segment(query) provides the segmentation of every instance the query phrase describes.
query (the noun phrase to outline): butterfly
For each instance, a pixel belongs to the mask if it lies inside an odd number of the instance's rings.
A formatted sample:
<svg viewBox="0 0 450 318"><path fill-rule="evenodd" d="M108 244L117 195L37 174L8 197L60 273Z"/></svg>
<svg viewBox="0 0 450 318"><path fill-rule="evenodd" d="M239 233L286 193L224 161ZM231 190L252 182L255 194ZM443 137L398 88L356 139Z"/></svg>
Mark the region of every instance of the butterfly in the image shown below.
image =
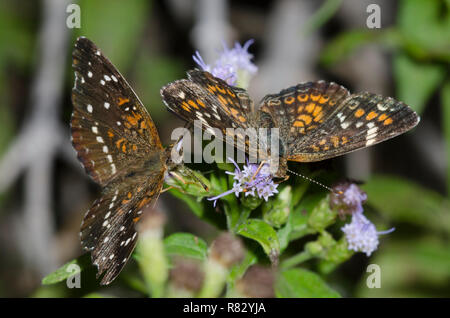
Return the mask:
<svg viewBox="0 0 450 318"><path fill-rule="evenodd" d="M80 234L82 247L91 252L92 263L98 267L97 278L104 274L100 283L106 285L113 281L127 262L136 245L138 233L135 226L141 217L145 208L154 206L161 192L166 172L176 165L170 158L171 146L163 148L156 128L149 114L129 84L113 65L91 41L84 37L79 37L76 42L73 52L73 67L75 74L75 82L72 92L73 111L71 119L71 129L72 143L83 166L90 177L102 187L101 197L95 201L84 217L81 227Z"/></svg>
<svg viewBox="0 0 450 318"><path fill-rule="evenodd" d="M310 162L325 160L376 144L401 134L415 127L420 121L419 116L407 105L390 97L385 97L367 92L352 94L344 87L335 83L323 81L305 82L283 90L276 94L266 95L261 101L257 110L245 89L231 86L221 79L215 77L208 72L195 69L187 72L187 79L178 80L163 87L160 92L166 107L181 118L228 142L232 140L237 148L248 153L255 150L261 162L267 161L271 152L276 153L279 161L274 177L287 179L287 161ZM260 138L258 150L253 149L248 140L259 135L251 136L253 128L278 128L279 149L271 149L268 138ZM226 128L239 128L251 130L247 135Z"/></svg>

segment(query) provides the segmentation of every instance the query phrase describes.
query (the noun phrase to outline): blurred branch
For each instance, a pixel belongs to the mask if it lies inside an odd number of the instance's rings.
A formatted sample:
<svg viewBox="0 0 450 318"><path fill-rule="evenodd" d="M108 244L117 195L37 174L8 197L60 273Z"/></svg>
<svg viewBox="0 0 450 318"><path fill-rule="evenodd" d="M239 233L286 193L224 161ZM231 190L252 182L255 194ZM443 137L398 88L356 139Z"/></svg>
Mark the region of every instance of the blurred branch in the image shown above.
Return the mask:
<svg viewBox="0 0 450 318"><path fill-rule="evenodd" d="M279 90L296 84L302 81L311 80L317 76L313 70L316 60L320 43L320 39L316 32L310 32L306 37L304 28L314 11L311 2L303 1L282 0L282 1L275 2L275 6L271 14L268 18L265 35L264 44L265 52L262 60L259 64L259 74L254 80L251 88L257 96L262 96L268 93L273 93Z"/></svg>
<svg viewBox="0 0 450 318"><path fill-rule="evenodd" d="M56 266L56 259L52 245L54 230L52 213L51 198L53 190L52 177L53 160L59 146L63 143L65 134L58 121L58 108L60 104L64 76L67 42L69 35L68 30L65 26L66 8L71 1L47 0L42 2L43 10L42 25L38 37L39 60L35 77L32 84L31 95L31 115L26 121L21 132L0 163L0 191L4 191L16 180L21 173L25 173L25 194L23 220L17 234L20 247L27 263L40 274L47 273Z"/></svg>
<svg viewBox="0 0 450 318"><path fill-rule="evenodd" d="M228 0L196 0L195 19L196 23L192 31L192 41L196 49L200 51L206 62L209 63L215 59L217 54L216 50L222 48L222 42L229 40L231 32L231 27L228 21Z"/></svg>

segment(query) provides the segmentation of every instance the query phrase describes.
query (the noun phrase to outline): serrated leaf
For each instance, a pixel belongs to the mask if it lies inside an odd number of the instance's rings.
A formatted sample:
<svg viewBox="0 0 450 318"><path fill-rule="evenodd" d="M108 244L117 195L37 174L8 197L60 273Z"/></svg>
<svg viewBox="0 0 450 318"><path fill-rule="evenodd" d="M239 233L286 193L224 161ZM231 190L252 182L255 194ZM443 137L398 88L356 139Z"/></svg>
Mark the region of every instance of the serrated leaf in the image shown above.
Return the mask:
<svg viewBox="0 0 450 318"><path fill-rule="evenodd" d="M176 233L169 236L164 240L165 250L168 255L179 255L184 257L197 259L200 260L205 260L207 256L207 246L206 242L202 239L192 234L188 233Z"/></svg>
<svg viewBox="0 0 450 318"><path fill-rule="evenodd" d="M237 229L237 234L238 234L256 241L262 246L265 252L269 257L273 263L277 263L280 250L280 246L277 234L273 228L270 225L263 221L258 219L249 219L244 223L239 225Z"/></svg>
<svg viewBox="0 0 450 318"><path fill-rule="evenodd" d="M296 269L291 269L281 272L275 285L275 293L277 297L288 298L336 298L340 297L340 294L327 285L325 281L318 275L308 270L298 268Z"/></svg>
<svg viewBox="0 0 450 318"><path fill-rule="evenodd" d="M65 280L70 277L82 271L91 265L90 255L87 253L65 264L53 272L49 274L42 279L42 285L48 285L55 284Z"/></svg>

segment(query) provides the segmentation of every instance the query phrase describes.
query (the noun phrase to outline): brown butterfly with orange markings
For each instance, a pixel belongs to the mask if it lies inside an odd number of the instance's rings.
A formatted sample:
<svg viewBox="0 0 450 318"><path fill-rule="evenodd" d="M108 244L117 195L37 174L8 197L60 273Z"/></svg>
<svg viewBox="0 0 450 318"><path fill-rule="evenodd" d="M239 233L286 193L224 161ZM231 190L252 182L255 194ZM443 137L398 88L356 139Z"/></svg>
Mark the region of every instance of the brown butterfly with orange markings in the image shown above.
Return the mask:
<svg viewBox="0 0 450 318"><path fill-rule="evenodd" d="M247 92L243 89L229 85L224 81L205 71L192 70L187 73L188 78L170 83L161 89L161 95L168 109L186 121L193 123L226 141L227 136L233 138L235 146L248 153L252 150L247 142L246 136L231 132L226 128L279 128L279 146L276 150L280 160L275 177L287 179L287 161L310 162L325 160L376 144L401 134L415 127L421 119L408 105L390 98L366 92L351 95L346 88L335 83L322 81L301 83L275 94L266 95L261 101L257 111ZM270 146L266 146L263 157L258 152L260 161L268 160L271 152ZM260 145L270 145L269 140L259 140ZM212 128L219 128L220 135Z"/></svg>

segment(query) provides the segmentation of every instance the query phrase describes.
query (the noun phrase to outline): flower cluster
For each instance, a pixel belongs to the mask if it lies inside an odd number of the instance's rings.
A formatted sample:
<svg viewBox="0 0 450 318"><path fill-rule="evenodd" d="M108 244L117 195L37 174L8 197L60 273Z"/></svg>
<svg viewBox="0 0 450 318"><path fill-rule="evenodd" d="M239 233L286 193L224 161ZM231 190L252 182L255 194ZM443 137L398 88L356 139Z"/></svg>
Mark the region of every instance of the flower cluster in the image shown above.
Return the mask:
<svg viewBox="0 0 450 318"><path fill-rule="evenodd" d="M341 228L344 233L348 244L348 249L358 252L359 251L364 253L369 256L377 249L379 242L378 236L382 234L387 234L393 232L394 228L387 231L380 232L376 230L375 226L363 214L363 210L362 205L367 198L367 194L360 190L357 185L350 183L342 183L334 187L332 195L331 194L330 204L333 208L337 209L341 215L346 214L352 214L352 221Z"/></svg>
<svg viewBox="0 0 450 318"><path fill-rule="evenodd" d="M251 62L253 55L248 52L248 48L253 42L253 40L249 40L242 46L236 42L234 47L230 49L223 43L223 51L221 52L219 57L215 62L213 66L206 64L198 51L193 56L194 60L202 70L210 72L214 76L226 81L229 85L247 87L251 76L257 72L257 66Z"/></svg>
<svg viewBox="0 0 450 318"><path fill-rule="evenodd" d="M227 171L226 173L234 176L233 179L235 180L231 189L217 196L207 199L214 202L214 207L216 204L218 199L229 194L234 193L238 197L240 192L244 192L246 196L256 196L267 201L269 197L279 192L277 189L278 185L273 182L270 172L270 168L268 164L263 164L260 168L260 165L248 163L244 166L242 170L239 167L236 162L229 158L229 159L236 167L234 173Z"/></svg>
<svg viewBox="0 0 450 318"><path fill-rule="evenodd" d="M362 205L367 199L367 194L360 189L356 184L344 182L335 186L330 196L330 204L331 208L338 211L339 215L343 216L346 214L362 213L363 210Z"/></svg>

